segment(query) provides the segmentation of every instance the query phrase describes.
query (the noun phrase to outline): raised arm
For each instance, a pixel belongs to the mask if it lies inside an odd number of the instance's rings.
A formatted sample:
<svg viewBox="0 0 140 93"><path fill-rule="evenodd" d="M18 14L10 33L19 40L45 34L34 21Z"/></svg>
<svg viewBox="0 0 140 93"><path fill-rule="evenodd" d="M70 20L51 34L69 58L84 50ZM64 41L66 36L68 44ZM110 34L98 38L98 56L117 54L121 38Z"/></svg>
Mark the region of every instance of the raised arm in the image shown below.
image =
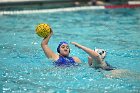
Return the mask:
<svg viewBox="0 0 140 93"><path fill-rule="evenodd" d="M100 64L102 61L102 60L99 56L99 54L95 52L95 51L91 49L81 45L75 42L71 42L71 44L72 44L79 48L83 50L91 57L95 60L99 62Z"/></svg>
<svg viewBox="0 0 140 93"><path fill-rule="evenodd" d="M57 54L56 54L49 48L48 43L50 39L51 35L52 37L53 32L52 29L50 35L42 40L41 45L42 48L44 52L48 59L49 58L53 58L51 59L55 60L57 56Z"/></svg>

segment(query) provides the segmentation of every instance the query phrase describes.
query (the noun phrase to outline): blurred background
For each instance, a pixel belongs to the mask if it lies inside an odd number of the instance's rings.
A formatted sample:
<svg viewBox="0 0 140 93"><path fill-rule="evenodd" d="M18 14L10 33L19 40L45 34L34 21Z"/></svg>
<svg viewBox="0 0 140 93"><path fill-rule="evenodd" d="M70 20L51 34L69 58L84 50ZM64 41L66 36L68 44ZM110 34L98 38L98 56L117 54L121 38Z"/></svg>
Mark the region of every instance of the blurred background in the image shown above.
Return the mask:
<svg viewBox="0 0 140 93"><path fill-rule="evenodd" d="M140 4L140 0L0 0L0 10L16 10L14 9L18 10L35 9L33 8L41 9L60 8L67 7L82 6L89 6L93 5L98 6L108 5L112 5L116 4L114 5L123 4L127 4L132 3L130 2L137 4L135 3Z"/></svg>

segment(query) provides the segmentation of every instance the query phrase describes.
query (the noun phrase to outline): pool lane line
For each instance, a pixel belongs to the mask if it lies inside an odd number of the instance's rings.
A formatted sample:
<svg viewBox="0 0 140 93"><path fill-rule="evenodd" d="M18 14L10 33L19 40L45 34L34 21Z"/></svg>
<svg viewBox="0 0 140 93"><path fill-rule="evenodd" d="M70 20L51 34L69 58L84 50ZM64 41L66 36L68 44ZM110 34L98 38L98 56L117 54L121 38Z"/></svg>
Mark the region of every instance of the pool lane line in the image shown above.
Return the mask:
<svg viewBox="0 0 140 93"><path fill-rule="evenodd" d="M107 8L114 9L117 8L135 8L140 7L140 4L123 4L121 5L108 5L104 7Z"/></svg>
<svg viewBox="0 0 140 93"><path fill-rule="evenodd" d="M17 14L15 15L22 14L27 14L40 13L49 13L62 12L76 11L83 10L88 10L101 9L105 9L105 7L103 6L84 6L82 7L74 7L64 8L50 9L46 9L32 10L26 10L12 11L0 11L0 15L14 15Z"/></svg>

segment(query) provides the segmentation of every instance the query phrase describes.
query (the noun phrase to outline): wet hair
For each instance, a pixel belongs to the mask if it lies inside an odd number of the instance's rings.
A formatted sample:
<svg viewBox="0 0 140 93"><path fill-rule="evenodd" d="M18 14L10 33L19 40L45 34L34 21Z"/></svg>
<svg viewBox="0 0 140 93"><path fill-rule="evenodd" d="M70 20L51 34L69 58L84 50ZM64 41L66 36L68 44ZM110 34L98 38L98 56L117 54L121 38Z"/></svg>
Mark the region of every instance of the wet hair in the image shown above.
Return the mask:
<svg viewBox="0 0 140 93"><path fill-rule="evenodd" d="M63 41L61 42L60 42L57 48L57 52L60 53L60 46L63 44L69 44L67 42ZM69 52L70 54L70 49Z"/></svg>

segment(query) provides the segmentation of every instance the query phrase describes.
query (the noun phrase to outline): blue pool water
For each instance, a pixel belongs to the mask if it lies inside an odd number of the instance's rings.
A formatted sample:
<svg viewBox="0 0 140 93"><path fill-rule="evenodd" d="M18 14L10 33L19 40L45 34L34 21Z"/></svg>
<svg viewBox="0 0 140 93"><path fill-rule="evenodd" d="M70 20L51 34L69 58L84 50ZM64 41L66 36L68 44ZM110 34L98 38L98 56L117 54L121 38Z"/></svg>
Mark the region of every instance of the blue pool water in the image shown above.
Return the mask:
<svg viewBox="0 0 140 93"><path fill-rule="evenodd" d="M135 9L115 9L110 10L106 9L102 10L89 10L70 12L45 13L41 14L10 15L0 15L0 36L1 37L0 44L0 69L1 77L0 82L2 86L1 89L4 93L119 93L140 93L140 39L140 14L139 7ZM50 24L54 32L54 34L50 40L49 45L54 52L56 52L56 49L59 42L64 40L68 42L75 41L86 46L94 49L95 47L100 48L107 50L107 55L106 60L112 65L120 69L125 69L130 71L134 73L134 74L127 77L113 78L109 78L105 77L103 73L99 72L88 66L87 61L87 54L81 50L70 44L71 51L71 55L74 55L78 57L82 60L82 64L80 66L76 67L61 68L53 66L51 61L46 58L42 50L40 45L42 38L38 37L35 33L35 26L39 23L43 23L41 22Z"/></svg>

